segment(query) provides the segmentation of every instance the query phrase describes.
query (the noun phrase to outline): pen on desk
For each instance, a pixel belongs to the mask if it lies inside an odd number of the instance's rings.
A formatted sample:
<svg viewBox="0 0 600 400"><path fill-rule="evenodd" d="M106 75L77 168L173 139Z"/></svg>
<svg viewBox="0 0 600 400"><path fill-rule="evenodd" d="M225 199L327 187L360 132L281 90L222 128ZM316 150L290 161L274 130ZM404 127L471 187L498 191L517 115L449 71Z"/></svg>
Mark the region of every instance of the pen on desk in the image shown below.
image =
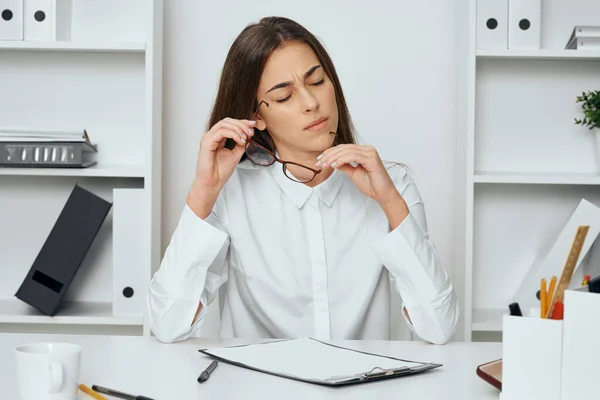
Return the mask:
<svg viewBox="0 0 600 400"><path fill-rule="evenodd" d="M510 315L515 316L523 316L519 304L516 302L509 304Z"/></svg>
<svg viewBox="0 0 600 400"><path fill-rule="evenodd" d="M104 387L96 385L92 385L92 389L97 392L117 397L128 400L153 400L151 398L139 395L138 396L129 394L111 389Z"/></svg>
<svg viewBox="0 0 600 400"><path fill-rule="evenodd" d="M215 359L200 375L197 380L200 383L204 382L209 379L210 375L216 367L217 367L218 363Z"/></svg>
<svg viewBox="0 0 600 400"><path fill-rule="evenodd" d="M107 400L107 398L106 397L101 395L97 392L95 391L83 384L79 384L79 389L83 392L96 399L97 400Z"/></svg>

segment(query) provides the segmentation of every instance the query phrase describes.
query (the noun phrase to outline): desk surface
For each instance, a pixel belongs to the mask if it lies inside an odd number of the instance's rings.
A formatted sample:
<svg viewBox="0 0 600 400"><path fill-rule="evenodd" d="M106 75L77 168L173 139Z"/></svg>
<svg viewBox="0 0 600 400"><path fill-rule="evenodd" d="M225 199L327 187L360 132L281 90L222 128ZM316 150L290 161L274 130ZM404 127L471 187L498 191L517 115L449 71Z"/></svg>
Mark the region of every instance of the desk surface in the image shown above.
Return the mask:
<svg viewBox="0 0 600 400"><path fill-rule="evenodd" d="M33 342L56 341L75 343L83 346L81 377L81 382L89 386L96 384L133 394L147 396L156 400L215 399L283 399L288 400L303 399L342 399L346 400L374 398L381 399L415 398L421 400L437 399L476 400L498 399L498 391L478 377L475 372L478 365L501 357L501 343L467 343L453 342L439 346L419 342L377 341L337 341L333 343L357 349L406 359L442 363L443 367L419 375L338 388L323 387L273 376L221 363L207 382L199 385L196 380L201 371L210 363L209 359L196 350L202 348L246 343L239 340L207 340L193 339L173 344L162 344L152 337L43 335L29 334L0 334L0 385L3 399L18 399L15 378L13 348L20 344ZM91 399L88 395L80 394L79 399Z"/></svg>

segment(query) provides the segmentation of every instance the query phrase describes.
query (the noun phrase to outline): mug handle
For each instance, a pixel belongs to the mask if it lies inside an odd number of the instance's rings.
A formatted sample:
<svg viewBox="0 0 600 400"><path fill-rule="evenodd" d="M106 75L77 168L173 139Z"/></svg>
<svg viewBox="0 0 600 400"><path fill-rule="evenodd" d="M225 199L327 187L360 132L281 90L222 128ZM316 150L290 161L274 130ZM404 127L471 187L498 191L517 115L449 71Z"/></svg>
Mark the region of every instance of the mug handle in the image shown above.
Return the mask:
<svg viewBox="0 0 600 400"><path fill-rule="evenodd" d="M50 380L49 391L51 393L55 393L59 392L63 384L64 375L63 368L61 364L57 362L54 362L49 365Z"/></svg>

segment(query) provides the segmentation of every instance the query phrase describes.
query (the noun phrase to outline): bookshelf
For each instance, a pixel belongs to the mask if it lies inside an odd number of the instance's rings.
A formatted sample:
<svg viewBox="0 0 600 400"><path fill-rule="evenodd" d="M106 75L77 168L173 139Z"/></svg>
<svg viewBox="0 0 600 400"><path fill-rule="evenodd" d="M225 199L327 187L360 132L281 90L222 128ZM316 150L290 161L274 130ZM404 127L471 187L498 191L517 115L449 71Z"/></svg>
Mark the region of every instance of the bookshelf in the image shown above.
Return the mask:
<svg viewBox="0 0 600 400"><path fill-rule="evenodd" d="M476 52L476 57L481 60L486 59L500 59L527 60L525 59L538 60L600 60L600 51L583 51L559 49L520 50L494 50L478 49Z"/></svg>
<svg viewBox="0 0 600 400"><path fill-rule="evenodd" d="M57 325L86 325L109 326L133 326L138 327L143 325L143 316L114 316L112 310L112 304L109 302L87 302L83 301L75 302L65 302L59 315L52 317L41 314L24 303L18 300L0 300L0 324L16 324Z"/></svg>
<svg viewBox="0 0 600 400"><path fill-rule="evenodd" d="M0 168L0 176L62 176L85 177L121 177L144 178L145 171L142 167L122 165L104 165L100 166L96 165L85 169L71 168L47 168L43 169L31 168Z"/></svg>
<svg viewBox="0 0 600 400"><path fill-rule="evenodd" d="M101 42L103 41L91 42L61 41L0 41L0 50L31 51L77 52L95 52L116 53L120 52L143 53L145 50L145 42L139 42L124 43L116 42Z"/></svg>
<svg viewBox="0 0 600 400"><path fill-rule="evenodd" d="M71 41L0 41L0 74L3 88L0 92L0 122L1 126L40 129L87 130L92 142L98 145L97 165L86 169L64 168L0 168L0 327L0 331L71 333L83 326L95 333L150 335L144 307L125 313L115 311L116 302L124 301L119 285L124 272L115 270L113 249L114 209L113 192L119 189L136 189L141 191L142 204L135 206L143 210L144 219L137 232L143 245L132 268L141 268L133 285L136 299L144 296L152 274L160 264L160 235L162 124L162 0L104 1L74 2ZM76 183L108 201L113 202L113 206L67 292L64 304L56 316L47 316L14 297Z"/></svg>
<svg viewBox="0 0 600 400"><path fill-rule="evenodd" d="M592 132L573 123L575 117L581 117L581 108L575 101L581 91L600 89L600 51L564 50L574 25L596 25L600 4L583 0L542 2L541 48L532 50L494 50L478 49L476 42L476 22L477 0L470 0L464 98L466 103L464 114L466 125L464 140L465 199L464 218L465 228L464 237L465 293L463 318L464 340L491 339L488 334L501 335L503 314L508 313L508 305L538 253L561 227L582 197L600 206L600 168L595 153L595 140Z"/></svg>
<svg viewBox="0 0 600 400"><path fill-rule="evenodd" d="M475 174L473 178L474 183L494 183L517 184L531 184L564 185L596 185L600 184L600 174L592 173L517 173L487 172L489 173Z"/></svg>

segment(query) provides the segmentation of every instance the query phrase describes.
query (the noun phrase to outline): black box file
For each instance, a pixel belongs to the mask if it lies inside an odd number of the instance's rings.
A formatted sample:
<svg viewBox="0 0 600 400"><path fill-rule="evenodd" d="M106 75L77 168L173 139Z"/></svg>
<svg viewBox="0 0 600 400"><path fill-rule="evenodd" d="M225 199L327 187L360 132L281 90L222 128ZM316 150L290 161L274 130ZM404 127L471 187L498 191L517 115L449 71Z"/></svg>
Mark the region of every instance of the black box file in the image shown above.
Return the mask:
<svg viewBox="0 0 600 400"><path fill-rule="evenodd" d="M69 286L73 279L111 208L112 204L76 184L52 229L15 296L47 315L54 316L59 310Z"/></svg>

